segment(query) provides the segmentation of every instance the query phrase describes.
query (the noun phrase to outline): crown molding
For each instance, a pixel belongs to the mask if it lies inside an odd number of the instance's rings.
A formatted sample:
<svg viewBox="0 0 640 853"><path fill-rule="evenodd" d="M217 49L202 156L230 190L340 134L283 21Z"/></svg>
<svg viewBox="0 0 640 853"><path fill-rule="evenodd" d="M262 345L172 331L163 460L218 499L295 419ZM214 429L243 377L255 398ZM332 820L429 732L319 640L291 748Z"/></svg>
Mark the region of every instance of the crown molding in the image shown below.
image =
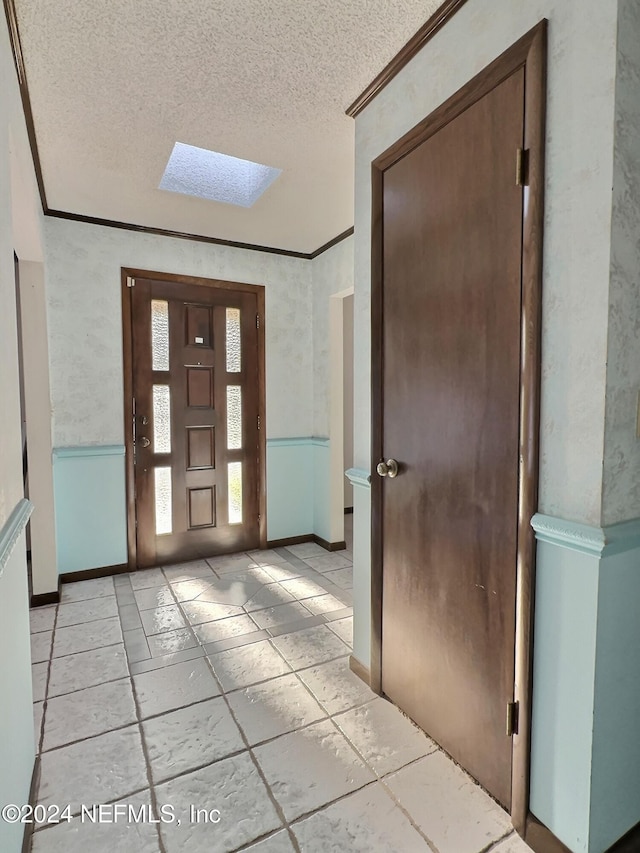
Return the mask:
<svg viewBox="0 0 640 853"><path fill-rule="evenodd" d="M247 250L255 251L303 259L312 259L312 254L228 240L201 235L112 220L64 211L46 209L43 214L48 217L118 229L164 237L168 237Z"/></svg>
<svg viewBox="0 0 640 853"><path fill-rule="evenodd" d="M466 0L446 0L396 55L353 102L346 110L346 115L354 118L361 113L370 102L375 98L424 46L459 10L465 4Z"/></svg>
<svg viewBox="0 0 640 853"><path fill-rule="evenodd" d="M14 0L3 0L8 30L23 108L28 138L43 212L45 216L130 231L199 242L308 260L312 260L353 234L353 226L313 251L308 253L241 242L113 220L49 208L47 199L38 147L24 60Z"/></svg>

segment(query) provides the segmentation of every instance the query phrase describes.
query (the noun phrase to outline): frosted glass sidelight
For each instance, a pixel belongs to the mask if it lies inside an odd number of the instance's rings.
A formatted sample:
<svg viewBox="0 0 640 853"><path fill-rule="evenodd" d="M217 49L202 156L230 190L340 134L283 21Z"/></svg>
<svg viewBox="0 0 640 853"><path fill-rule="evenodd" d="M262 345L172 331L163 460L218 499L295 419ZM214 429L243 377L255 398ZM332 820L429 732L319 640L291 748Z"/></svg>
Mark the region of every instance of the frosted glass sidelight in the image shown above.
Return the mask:
<svg viewBox="0 0 640 853"><path fill-rule="evenodd" d="M154 453L171 453L171 429L170 406L170 389L168 385L153 385L153 417Z"/></svg>
<svg viewBox="0 0 640 853"><path fill-rule="evenodd" d="M168 534L172 532L172 492L171 467L157 467L155 471L155 511L156 535Z"/></svg>
<svg viewBox="0 0 640 853"><path fill-rule="evenodd" d="M238 523L242 523L242 462L234 462L228 464L228 515L230 524Z"/></svg>
<svg viewBox="0 0 640 853"><path fill-rule="evenodd" d="M155 371L169 371L169 327L168 304L167 300L151 300L151 328L152 350L152 369Z"/></svg>
<svg viewBox="0 0 640 853"><path fill-rule="evenodd" d="M242 409L241 386L227 386L227 449L232 450L242 448Z"/></svg>
<svg viewBox="0 0 640 853"><path fill-rule="evenodd" d="M226 368L228 373L236 373L241 372L241 340L240 317L240 309L232 308L226 308Z"/></svg>

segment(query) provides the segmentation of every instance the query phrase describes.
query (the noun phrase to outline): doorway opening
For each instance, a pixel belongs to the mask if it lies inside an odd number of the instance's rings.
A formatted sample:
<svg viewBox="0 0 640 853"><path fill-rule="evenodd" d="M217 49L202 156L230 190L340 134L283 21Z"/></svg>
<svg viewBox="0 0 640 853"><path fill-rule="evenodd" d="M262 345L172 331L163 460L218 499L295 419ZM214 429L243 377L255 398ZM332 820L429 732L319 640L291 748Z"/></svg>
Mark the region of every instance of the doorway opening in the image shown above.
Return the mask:
<svg viewBox="0 0 640 853"><path fill-rule="evenodd" d="M330 481L330 522L332 543L344 541L345 511L353 508L352 486L345 477L345 471L353 465L353 313L354 291L352 287L331 295L329 305L329 382L330 386L329 397Z"/></svg>
<svg viewBox="0 0 640 853"><path fill-rule="evenodd" d="M372 163L372 471L372 563L372 636L371 687L392 699L508 809L519 832L526 831L530 750L531 665L535 538L530 523L537 506L543 208L544 121L546 21L542 22Z"/></svg>

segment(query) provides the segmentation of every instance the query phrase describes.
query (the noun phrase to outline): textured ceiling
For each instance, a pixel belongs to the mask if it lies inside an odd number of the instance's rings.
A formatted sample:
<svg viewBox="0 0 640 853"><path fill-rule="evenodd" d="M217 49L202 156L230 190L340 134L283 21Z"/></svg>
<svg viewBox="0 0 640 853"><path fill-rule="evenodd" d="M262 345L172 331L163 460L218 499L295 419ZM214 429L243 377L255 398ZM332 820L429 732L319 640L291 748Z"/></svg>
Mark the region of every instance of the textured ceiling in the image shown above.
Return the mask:
<svg viewBox="0 0 640 853"><path fill-rule="evenodd" d="M15 0L38 147L49 209L302 252L310 252L353 225L354 121L343 112L443 1L440 0L98 0ZM168 193L157 188L176 140L282 169L282 174L250 209Z"/></svg>

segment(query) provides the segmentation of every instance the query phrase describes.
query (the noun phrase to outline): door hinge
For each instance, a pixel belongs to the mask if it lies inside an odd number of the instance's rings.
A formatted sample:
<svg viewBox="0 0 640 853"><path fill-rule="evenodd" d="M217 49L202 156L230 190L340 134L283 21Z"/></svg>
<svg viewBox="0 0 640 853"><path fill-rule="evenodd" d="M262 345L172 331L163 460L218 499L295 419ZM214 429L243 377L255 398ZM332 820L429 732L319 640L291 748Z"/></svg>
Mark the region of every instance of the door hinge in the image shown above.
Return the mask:
<svg viewBox="0 0 640 853"><path fill-rule="evenodd" d="M528 185L528 157L529 151L527 149L518 148L516 154L516 186L524 186Z"/></svg>
<svg viewBox="0 0 640 853"><path fill-rule="evenodd" d="M261 417L259 414L257 417L257 429L260 430L261 428Z"/></svg>
<svg viewBox="0 0 640 853"><path fill-rule="evenodd" d="M135 280L132 276L127 276L127 288L131 288L135 286Z"/></svg>
<svg viewBox="0 0 640 853"><path fill-rule="evenodd" d="M260 327L260 315L258 314L256 314L256 328L259 329Z"/></svg>
<svg viewBox="0 0 640 853"><path fill-rule="evenodd" d="M507 702L506 729L506 735L510 737L518 733L519 701Z"/></svg>

